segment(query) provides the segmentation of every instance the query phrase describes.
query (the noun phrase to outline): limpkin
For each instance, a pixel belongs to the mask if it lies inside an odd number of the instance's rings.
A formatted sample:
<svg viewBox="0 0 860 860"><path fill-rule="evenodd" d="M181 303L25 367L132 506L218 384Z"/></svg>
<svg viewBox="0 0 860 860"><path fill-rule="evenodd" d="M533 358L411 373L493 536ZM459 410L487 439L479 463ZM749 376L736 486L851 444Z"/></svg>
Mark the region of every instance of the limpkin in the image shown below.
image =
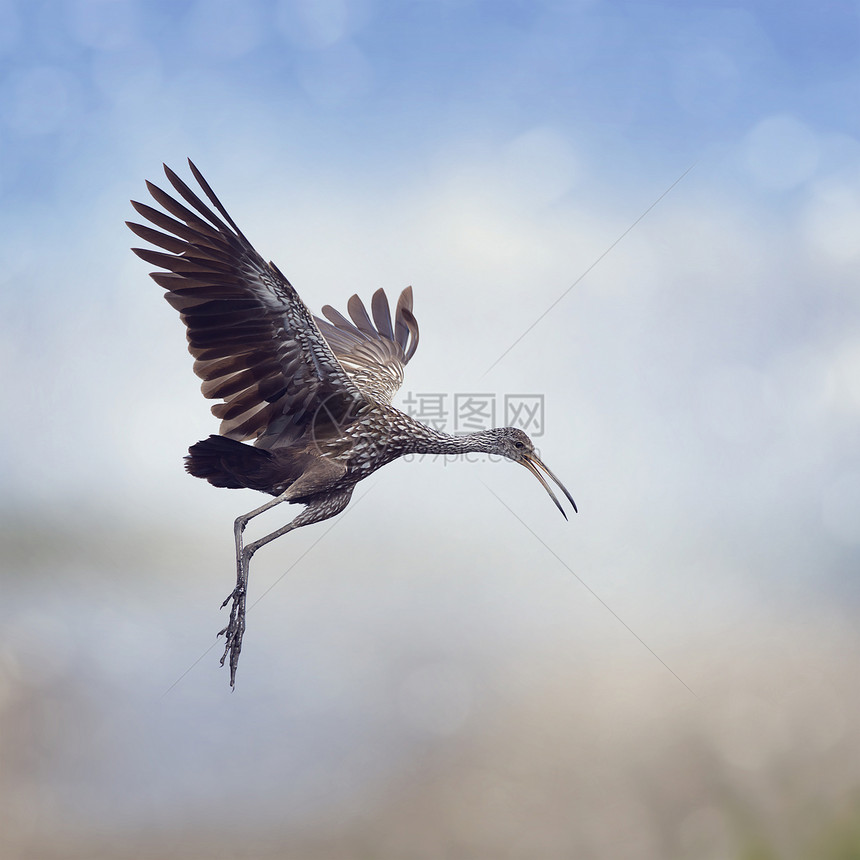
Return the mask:
<svg viewBox="0 0 860 860"><path fill-rule="evenodd" d="M537 456L529 436L518 428L497 428L460 436L437 431L392 406L392 398L402 383L404 367L414 355L419 340L411 287L402 290L393 318L385 292L379 288L371 299L371 316L356 294L348 300L349 320L329 305L322 308L325 319L313 316L288 280L272 262L266 263L240 230L190 159L190 169L211 207L165 164L165 175L182 202L148 181L148 191L165 212L132 200L134 209L157 228L126 222L138 237L163 250L133 248L139 257L165 271L150 273L187 327L189 347L205 398L222 400L211 409L221 421L220 432L191 446L185 460L186 471L219 487L255 489L275 497L236 519L234 525L237 573L236 586L221 606L231 605L221 664L229 657L230 683L233 688L244 633L248 574L251 557L262 546L296 528L325 520L344 510L357 483L387 463L405 454L453 454L476 452L501 455L528 468L536 476L566 518L565 512L540 470L556 483L576 510L572 496ZM243 531L251 519L283 502L307 506L290 523L244 546Z"/></svg>

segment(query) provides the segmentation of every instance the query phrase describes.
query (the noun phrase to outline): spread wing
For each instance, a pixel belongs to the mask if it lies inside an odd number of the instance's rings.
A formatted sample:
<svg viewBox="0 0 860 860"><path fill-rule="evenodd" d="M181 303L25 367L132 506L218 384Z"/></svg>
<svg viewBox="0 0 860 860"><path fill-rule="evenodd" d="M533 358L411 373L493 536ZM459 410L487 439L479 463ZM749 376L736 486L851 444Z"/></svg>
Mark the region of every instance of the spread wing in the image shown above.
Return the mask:
<svg viewBox="0 0 860 860"><path fill-rule="evenodd" d="M135 210L159 229L127 222L134 234L163 250L133 249L140 258L167 271L151 272L151 277L164 288L167 301L178 310L185 325L195 373L202 379L203 396L224 401L211 407L213 414L221 420L220 434L238 440L266 437L266 445L275 440L286 442L300 438L322 405L335 422L366 400L342 366L294 288L272 262L267 264L237 227L194 164L189 161L190 170L216 213L165 165L166 177L185 204L151 183L146 184L153 198L168 214L132 200Z"/></svg>
<svg viewBox="0 0 860 860"><path fill-rule="evenodd" d="M321 311L326 319L315 317L317 326L328 342L341 365L364 395L378 402L390 403L402 383L404 367L413 356L418 344L419 333L417 323L412 313L412 289L408 286L401 294L396 307L393 324L388 300L382 288L376 291L371 301L372 320L358 295L351 296L347 306L352 323L328 304Z"/></svg>

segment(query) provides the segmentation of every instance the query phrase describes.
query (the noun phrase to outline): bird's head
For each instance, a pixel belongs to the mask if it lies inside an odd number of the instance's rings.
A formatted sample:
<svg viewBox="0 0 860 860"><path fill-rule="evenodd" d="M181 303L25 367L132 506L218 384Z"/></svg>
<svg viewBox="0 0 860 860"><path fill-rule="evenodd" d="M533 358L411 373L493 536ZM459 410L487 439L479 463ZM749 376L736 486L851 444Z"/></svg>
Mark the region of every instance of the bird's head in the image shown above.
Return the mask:
<svg viewBox="0 0 860 860"><path fill-rule="evenodd" d="M541 471L556 483L573 506L574 511L578 511L576 505L570 493L559 480L535 453L535 447L529 436L520 429L511 427L493 429L489 432L493 438L494 452L524 466L539 480L563 515L568 518L565 512Z"/></svg>

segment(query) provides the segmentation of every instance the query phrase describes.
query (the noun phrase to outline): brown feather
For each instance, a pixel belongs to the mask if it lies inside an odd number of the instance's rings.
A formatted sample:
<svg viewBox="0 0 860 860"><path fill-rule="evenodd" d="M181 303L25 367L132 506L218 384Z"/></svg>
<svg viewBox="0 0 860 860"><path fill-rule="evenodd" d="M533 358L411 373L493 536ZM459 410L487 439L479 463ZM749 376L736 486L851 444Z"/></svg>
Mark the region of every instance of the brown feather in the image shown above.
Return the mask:
<svg viewBox="0 0 860 860"><path fill-rule="evenodd" d="M209 247L217 247L217 244L198 230L193 229L181 221L177 220L150 206L136 201L131 201L132 205L138 213L149 221L167 232L175 235L191 243L199 245L203 244Z"/></svg>
<svg viewBox="0 0 860 860"><path fill-rule="evenodd" d="M395 340L392 327L390 309L385 292L380 288L372 295L372 309L373 319L377 330L381 336L391 341Z"/></svg>
<svg viewBox="0 0 860 860"><path fill-rule="evenodd" d="M168 212L204 236L218 239L221 235L220 231L204 221L157 186L147 180L147 188L154 199Z"/></svg>
<svg viewBox="0 0 860 860"><path fill-rule="evenodd" d="M373 325L365 307L359 296L354 294L348 301L347 307L350 315L357 328L365 334L371 337L377 336L377 332Z"/></svg>
<svg viewBox="0 0 860 860"><path fill-rule="evenodd" d="M150 182L147 188L165 213L143 204L135 204L136 211L165 233L144 225L132 225L133 232L157 248L137 248L134 253L162 270L152 276L166 291L165 298L181 315L186 325L190 352L196 358L195 371L204 380L206 396L224 398L225 403L215 405L216 415L222 419L222 434L262 436L272 421L294 436L309 418L321 393L341 389L353 399L362 395L338 361L290 283L273 264L267 264L251 246L193 164L191 170L214 210L168 167L164 171L179 200ZM254 369L239 379L216 381L222 376L248 369ZM279 409L286 420L276 420Z"/></svg>

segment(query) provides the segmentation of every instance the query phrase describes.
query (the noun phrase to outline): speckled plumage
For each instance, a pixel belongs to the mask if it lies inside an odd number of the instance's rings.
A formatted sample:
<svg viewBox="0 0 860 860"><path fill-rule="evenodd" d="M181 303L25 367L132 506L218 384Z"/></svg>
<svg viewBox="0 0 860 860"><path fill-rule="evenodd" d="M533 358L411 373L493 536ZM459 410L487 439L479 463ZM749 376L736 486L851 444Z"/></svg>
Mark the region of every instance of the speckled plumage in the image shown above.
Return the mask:
<svg viewBox="0 0 860 860"><path fill-rule="evenodd" d="M230 682L233 686L244 632L248 567L255 550L291 530L335 516L346 507L356 484L380 467L405 454L485 452L502 455L530 469L564 512L540 470L556 482L573 505L573 498L534 453L532 441L518 428L499 428L458 437L438 432L393 407L392 399L402 383L404 368L416 352L419 336L410 286L401 292L393 316L383 289L373 294L370 314L357 295L349 298L348 318L326 304L322 318L313 316L285 276L272 262L266 263L235 224L196 167L189 161L191 172L210 203L206 203L165 164L165 175L182 202L149 182L148 190L166 212L132 201L135 210L158 229L127 221L132 232L161 250L134 248L136 255L164 270L150 273L186 325L189 348L204 396L218 401L211 410L221 422L220 433L192 445L185 462L188 472L219 487L250 488L273 495L273 499L235 521L237 585L224 604L231 603L230 621L223 631L227 645L221 663L230 658ZM249 520L283 501L307 505L296 519L246 547L241 536Z"/></svg>

